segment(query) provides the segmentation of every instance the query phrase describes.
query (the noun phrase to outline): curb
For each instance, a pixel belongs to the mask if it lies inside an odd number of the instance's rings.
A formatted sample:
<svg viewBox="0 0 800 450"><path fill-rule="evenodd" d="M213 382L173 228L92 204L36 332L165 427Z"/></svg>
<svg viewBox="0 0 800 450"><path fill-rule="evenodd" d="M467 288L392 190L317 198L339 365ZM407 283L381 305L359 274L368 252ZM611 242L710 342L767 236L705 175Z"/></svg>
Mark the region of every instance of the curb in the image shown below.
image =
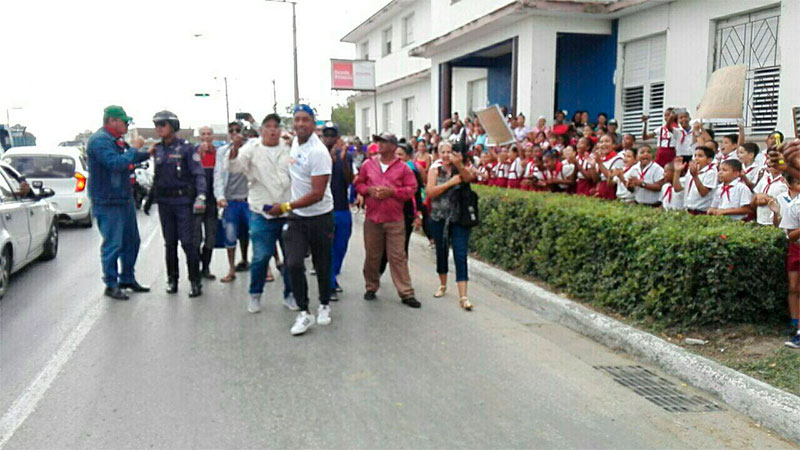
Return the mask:
<svg viewBox="0 0 800 450"><path fill-rule="evenodd" d="M611 318L513 275L470 257L469 262L470 277L493 286L508 298L536 312L545 318L590 338L611 349L625 352L637 359L657 367L666 373L722 400L732 409L745 415L760 424L800 444L800 397L793 395L701 356L692 353L674 344ZM417 249L428 251L427 240L414 232L411 242Z"/></svg>

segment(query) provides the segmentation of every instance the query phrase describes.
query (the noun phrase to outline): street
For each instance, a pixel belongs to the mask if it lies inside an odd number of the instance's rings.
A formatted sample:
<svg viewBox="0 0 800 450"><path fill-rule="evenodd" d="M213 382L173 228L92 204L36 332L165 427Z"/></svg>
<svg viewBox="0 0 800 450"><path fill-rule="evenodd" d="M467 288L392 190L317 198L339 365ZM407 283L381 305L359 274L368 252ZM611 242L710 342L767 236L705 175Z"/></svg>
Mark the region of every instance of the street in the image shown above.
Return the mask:
<svg viewBox="0 0 800 450"><path fill-rule="evenodd" d="M363 240L357 220L340 283L345 291L333 306L332 325L316 326L300 338L288 333L296 314L282 307L278 293L282 280L267 285L263 312L249 315L246 310L249 274L241 272L232 284L205 281L203 297L189 300L184 261L179 294L166 295L162 243L156 212L138 217L142 246L137 267L138 280L153 287L152 293L135 295L127 302L114 302L102 297L97 229L62 228L60 253L54 262L33 264L13 278L10 289L0 304L0 411L0 446L8 449L89 448L139 449L248 448L794 448L730 409L704 413L670 413L622 386L596 367L638 364L479 286L469 286L475 310L469 314L458 308L454 285L443 299L432 299L437 283L431 255L412 248L411 272L423 308L415 311L400 304L387 273L376 302L363 301ZM213 270L219 278L228 265L220 249L214 255ZM709 398L676 381L681 390Z"/></svg>

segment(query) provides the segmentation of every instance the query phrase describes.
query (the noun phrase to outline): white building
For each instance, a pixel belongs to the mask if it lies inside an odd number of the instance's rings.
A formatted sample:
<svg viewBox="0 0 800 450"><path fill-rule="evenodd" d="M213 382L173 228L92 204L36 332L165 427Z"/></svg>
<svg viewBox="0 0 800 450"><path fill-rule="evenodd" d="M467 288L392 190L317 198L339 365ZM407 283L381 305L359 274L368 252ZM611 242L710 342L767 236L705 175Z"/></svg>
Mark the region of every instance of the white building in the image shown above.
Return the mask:
<svg viewBox="0 0 800 450"><path fill-rule="evenodd" d="M800 23L800 0L392 0L341 40L356 45L359 58L376 60L377 130L408 136L428 122L438 130L443 120L458 111L462 117L488 104L498 104L533 119L541 115L552 118L554 110L587 110L592 119L601 111L621 121L623 131L640 133L642 113L657 119L665 106L684 106L694 111L703 94L709 75L717 68L738 64L748 65L745 115L748 134L758 136L778 128L793 136L792 106L800 106L800 82L800 60L787 56L800 54L800 40L791 37L790 23ZM375 99L370 92L356 96L356 132L364 138L375 132Z"/></svg>

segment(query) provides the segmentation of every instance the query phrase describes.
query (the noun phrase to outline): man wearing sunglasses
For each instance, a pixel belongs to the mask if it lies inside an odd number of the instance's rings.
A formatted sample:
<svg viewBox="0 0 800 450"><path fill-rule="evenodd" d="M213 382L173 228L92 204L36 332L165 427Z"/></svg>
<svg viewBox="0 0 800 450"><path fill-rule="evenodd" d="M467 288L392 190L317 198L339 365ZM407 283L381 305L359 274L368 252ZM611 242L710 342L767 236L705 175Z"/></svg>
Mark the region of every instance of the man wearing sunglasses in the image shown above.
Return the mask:
<svg viewBox="0 0 800 450"><path fill-rule="evenodd" d="M103 127L91 136L87 145L88 169L91 175L88 185L88 192L93 204L92 210L102 237L101 252L103 279L106 286L105 295L116 300L128 300L128 295L121 289L129 289L135 292L148 292L149 288L140 285L134 278L134 268L138 253L140 241L133 201L132 187L129 179L132 166L149 158L149 154L131 147L121 138L126 134L132 118L128 116L122 107L113 105L105 108L103 118ZM121 272L118 272L118 262L121 262Z"/></svg>
<svg viewBox="0 0 800 450"><path fill-rule="evenodd" d="M161 141L153 147L155 162L155 173L152 193L159 206L159 217L165 242L168 283L167 293L172 294L177 293L179 275L177 246L179 240L186 256L191 288L189 297L197 297L201 295L201 280L199 250L195 228L196 216L201 216L205 213L206 203L206 180L200 156L191 144L176 135L181 126L178 118L173 112L161 111L152 118ZM145 206L145 213L149 213L149 202Z"/></svg>

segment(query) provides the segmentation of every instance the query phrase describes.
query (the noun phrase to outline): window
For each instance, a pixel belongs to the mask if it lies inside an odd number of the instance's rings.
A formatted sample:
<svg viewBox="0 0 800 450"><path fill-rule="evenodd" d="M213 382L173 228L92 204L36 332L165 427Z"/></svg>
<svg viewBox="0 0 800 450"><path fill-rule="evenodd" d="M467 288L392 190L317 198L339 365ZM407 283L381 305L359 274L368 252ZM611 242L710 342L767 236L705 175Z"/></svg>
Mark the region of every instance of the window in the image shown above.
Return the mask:
<svg viewBox="0 0 800 450"><path fill-rule="evenodd" d="M392 27L385 29L382 33L383 39L382 52L382 56L386 56L392 53Z"/></svg>
<svg viewBox="0 0 800 450"><path fill-rule="evenodd" d="M369 41L367 41L361 44L361 59L364 60L369 60Z"/></svg>
<svg viewBox="0 0 800 450"><path fill-rule="evenodd" d="M383 115L382 128L381 132L391 132L392 128L392 119L391 114L392 102L388 102L383 104Z"/></svg>
<svg viewBox="0 0 800 450"><path fill-rule="evenodd" d="M370 127L370 108L363 108L361 111L361 115L362 131L361 133L365 141L365 142L369 142L372 135Z"/></svg>
<svg viewBox="0 0 800 450"><path fill-rule="evenodd" d="M4 176L0 173L0 199L5 202L15 201L16 197L13 190L9 184Z"/></svg>
<svg viewBox="0 0 800 450"><path fill-rule="evenodd" d="M406 46L414 42L414 33L413 28L414 14L411 14L402 19L403 39L403 46Z"/></svg>
<svg viewBox="0 0 800 450"><path fill-rule="evenodd" d="M663 125L663 107L664 109L666 34L661 34L656 36L626 43L624 49L622 101L623 115L621 133L640 134L642 125L641 118L643 114L649 116L648 126L652 128Z"/></svg>
<svg viewBox="0 0 800 450"><path fill-rule="evenodd" d="M414 125L415 105L415 101L414 97L410 97L403 100L403 136L410 140L414 135Z"/></svg>
<svg viewBox="0 0 800 450"><path fill-rule="evenodd" d="M468 82L467 90L468 96L468 102L467 106L468 110L467 115L469 117L475 116L476 112L485 108L488 105L487 78L480 79Z"/></svg>
<svg viewBox="0 0 800 450"><path fill-rule="evenodd" d="M716 27L714 58L714 70L734 65L743 65L747 67L745 86L745 99L743 113L747 134L767 134L776 128L778 112L778 94L780 82L780 57L778 47L778 33L780 13L779 7L717 21ZM714 126L718 133L736 132L737 126L733 125Z"/></svg>
<svg viewBox="0 0 800 450"><path fill-rule="evenodd" d="M71 156L51 155L14 155L4 157L4 161L8 163L24 176L30 178L43 178L47 179L56 178L71 178L75 176L75 161Z"/></svg>

